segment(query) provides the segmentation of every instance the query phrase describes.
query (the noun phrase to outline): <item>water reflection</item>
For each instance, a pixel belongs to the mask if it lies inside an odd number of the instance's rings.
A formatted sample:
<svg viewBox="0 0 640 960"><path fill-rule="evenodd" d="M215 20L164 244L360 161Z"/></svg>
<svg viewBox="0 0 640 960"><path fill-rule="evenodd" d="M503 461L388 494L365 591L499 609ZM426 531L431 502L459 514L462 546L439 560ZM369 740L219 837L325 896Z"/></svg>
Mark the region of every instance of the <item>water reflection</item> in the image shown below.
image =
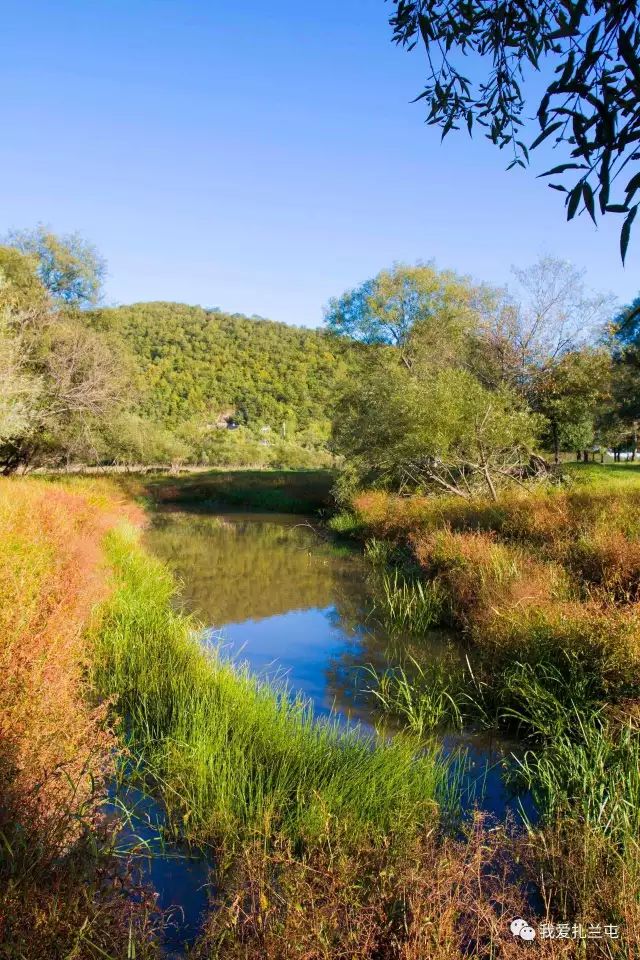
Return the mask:
<svg viewBox="0 0 640 960"><path fill-rule="evenodd" d="M362 561L356 553L336 546L319 538L309 521L289 515L230 513L213 515L164 511L156 517L147 537L151 550L168 562L182 581L184 602L203 622L215 626L265 619L298 610L338 608L345 629L354 629L365 603L366 593Z"/></svg>
<svg viewBox="0 0 640 960"><path fill-rule="evenodd" d="M182 603L205 625L211 642L222 643L230 655L247 661L255 672L271 679L283 680L312 700L317 716L337 712L340 717L369 725L375 722L371 700L362 695L363 679L368 664L381 670L412 657L423 662L450 652L456 639L436 630L421 638L390 636L372 616L372 589L365 562L358 552L325 540L306 520L288 515L233 512L210 514L172 511L158 514L146 537L151 550L168 562L182 582ZM501 765L516 746L491 734L449 733L441 739L446 752L467 749L470 767L468 783L477 796L483 793L483 806L500 817L514 802L502 781Z"/></svg>
<svg viewBox="0 0 640 960"><path fill-rule="evenodd" d="M360 553L327 541L303 518L286 515L231 512L215 514L170 511L158 513L146 535L149 549L168 563L182 582L180 603L206 626L205 641L225 644L228 654L248 661L255 673L286 683L312 700L317 716L334 712L346 722L356 720L368 727L375 721L369 699L362 695L363 679L368 664L382 670L412 657L420 663L455 649L455 638L434 630L424 637L390 636L372 616L372 586ZM199 918L207 903L209 859L186 851L187 857L160 856L147 861L143 871L157 891L161 908L175 908L175 924L163 943L165 956L179 956L197 933ZM500 767L517 746L486 732L480 734L446 733L440 738L444 752L450 754L464 749L467 759L465 782L469 807L477 800L488 811L501 818L515 803L504 784ZM163 814L159 804L148 798L138 798L145 815L134 817L135 834L148 842L160 835ZM534 814L530 799L523 798L528 815Z"/></svg>

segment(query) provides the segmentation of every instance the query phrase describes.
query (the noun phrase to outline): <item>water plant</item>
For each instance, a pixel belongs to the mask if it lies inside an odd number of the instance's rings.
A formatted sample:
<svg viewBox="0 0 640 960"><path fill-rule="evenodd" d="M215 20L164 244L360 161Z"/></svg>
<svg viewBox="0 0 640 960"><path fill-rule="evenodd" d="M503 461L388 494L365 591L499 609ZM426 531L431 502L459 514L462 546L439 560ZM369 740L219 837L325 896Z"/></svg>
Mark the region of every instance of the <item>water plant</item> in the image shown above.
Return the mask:
<svg viewBox="0 0 640 960"><path fill-rule="evenodd" d="M404 726L421 738L439 727L444 726L460 730L464 721L464 711L468 699L463 688L452 683L450 664L441 658L423 663L410 656L405 666L390 667L380 673L370 666L366 672L373 685L366 690L375 700L383 713L393 716Z"/></svg>
<svg viewBox="0 0 640 960"><path fill-rule="evenodd" d="M444 593L437 581L425 581L406 577L397 567L391 570L382 570L375 580L376 590L374 594L374 612L388 628L419 634L424 633L442 620L445 598Z"/></svg>
<svg viewBox="0 0 640 960"><path fill-rule="evenodd" d="M110 534L106 550L116 576L115 594L106 607L96 635L96 685L103 696L113 697L130 750L144 760L145 769L156 782L176 831L195 839L233 847L257 831L268 837L278 833L300 842L312 842L332 819L348 824L353 843L361 836L382 837L398 832L411 832L426 820L438 823L437 802L447 785L446 766L436 749L419 751L415 739L400 736L389 743L376 742L358 730L341 730L336 722L316 722L308 703L257 680L246 669L224 660L216 650L205 649L199 640L195 623L172 609L174 584L164 567L140 551L133 534Z"/></svg>

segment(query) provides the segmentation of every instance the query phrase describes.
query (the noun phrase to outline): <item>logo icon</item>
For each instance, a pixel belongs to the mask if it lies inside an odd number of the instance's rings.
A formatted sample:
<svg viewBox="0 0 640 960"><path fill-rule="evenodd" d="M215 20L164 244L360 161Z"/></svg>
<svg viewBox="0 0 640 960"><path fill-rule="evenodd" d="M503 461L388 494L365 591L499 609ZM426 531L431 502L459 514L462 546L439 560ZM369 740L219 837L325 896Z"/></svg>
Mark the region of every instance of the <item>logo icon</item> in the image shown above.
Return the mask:
<svg viewBox="0 0 640 960"><path fill-rule="evenodd" d="M513 935L527 941L533 941L536 936L536 930L528 924L527 921L521 918L515 918L510 925L510 929Z"/></svg>

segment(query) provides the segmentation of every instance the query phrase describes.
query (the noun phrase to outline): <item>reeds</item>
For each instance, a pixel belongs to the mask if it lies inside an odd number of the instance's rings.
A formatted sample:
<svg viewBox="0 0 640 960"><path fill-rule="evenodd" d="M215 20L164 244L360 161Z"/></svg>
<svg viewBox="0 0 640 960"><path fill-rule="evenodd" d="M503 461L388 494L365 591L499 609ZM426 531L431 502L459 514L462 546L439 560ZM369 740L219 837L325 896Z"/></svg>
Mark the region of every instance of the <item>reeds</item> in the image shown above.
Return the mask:
<svg viewBox="0 0 640 960"><path fill-rule="evenodd" d="M409 656L408 667L391 667L380 673L370 666L366 672L373 685L366 690L374 699L382 712L395 718L413 733L422 738L440 727L461 730L465 717L465 711L468 704L468 696L460 684L452 683L451 665L440 659L422 663Z"/></svg>
<svg viewBox="0 0 640 960"><path fill-rule="evenodd" d="M405 577L402 572L395 568L390 571L385 569L375 577L375 587L373 612L389 629L421 635L441 621L445 602L445 594L438 581L426 581Z"/></svg>
<svg viewBox="0 0 640 960"><path fill-rule="evenodd" d="M310 844L333 820L348 824L353 843L363 836L379 837L412 832L418 824L438 821L437 803L447 784L446 765L435 750L419 751L417 741L402 736L389 743L377 742L355 730L340 730L335 722L316 722L308 704L253 678L246 669L224 661L216 650L204 648L194 623L172 609L173 582L165 569L138 549L134 537L120 534L109 537L108 554L116 575L116 592L107 607L96 638L96 685L103 695L114 699L123 723L123 734L134 754L142 757L166 804L175 830L193 839L233 847L256 832L267 837L277 834Z"/></svg>

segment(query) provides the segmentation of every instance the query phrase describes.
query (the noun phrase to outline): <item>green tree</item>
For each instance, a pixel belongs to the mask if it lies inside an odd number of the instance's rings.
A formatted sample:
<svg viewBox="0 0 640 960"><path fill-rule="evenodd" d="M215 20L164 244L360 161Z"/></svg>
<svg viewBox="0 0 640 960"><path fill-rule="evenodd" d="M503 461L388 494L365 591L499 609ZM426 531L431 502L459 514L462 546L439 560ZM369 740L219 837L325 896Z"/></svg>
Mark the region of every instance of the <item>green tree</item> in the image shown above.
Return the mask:
<svg viewBox="0 0 640 960"><path fill-rule="evenodd" d="M528 165L530 151L546 141L557 149L559 162L540 176L555 178L549 185L564 195L568 220L585 210L595 222L598 214L617 213L624 217L620 240L623 261L640 198L640 174L637 163L640 128L640 29L636 0L522 0L490 4L477 0L393 0L395 9L390 19L395 42L411 49L421 42L427 54L428 76L424 91L417 97L427 104L427 123L441 126L443 136L463 126L471 134L476 123L496 147L509 149L512 158L508 167ZM524 144L523 118L536 112L540 131L531 144ZM531 83L533 102L527 96L527 86L536 71L551 72L553 79L545 84ZM474 69L462 71L462 57L474 57Z"/></svg>
<svg viewBox="0 0 640 960"><path fill-rule="evenodd" d="M66 305L82 307L95 304L99 301L106 270L106 263L94 246L77 233L59 236L41 225L32 230L10 231L4 243L36 259L38 276L44 286L56 300Z"/></svg>
<svg viewBox="0 0 640 960"><path fill-rule="evenodd" d="M39 463L58 463L74 455L84 458L94 456L97 448L95 440L107 419L120 404L123 391L123 360L104 337L85 325L80 317L56 311L36 275L34 258L0 248L0 263L5 265L0 286L0 369L4 372L0 405L0 468L6 475L19 468Z"/></svg>
<svg viewBox="0 0 640 960"><path fill-rule="evenodd" d="M631 446L634 459L638 441L638 426L640 422L640 296L617 315L612 328L613 356L612 387L613 403L603 416L603 429L606 430L610 445L618 452L625 446Z"/></svg>
<svg viewBox="0 0 640 960"><path fill-rule="evenodd" d="M418 264L414 266L396 264L390 269L384 270L358 287L330 300L325 312L325 323L331 332L369 346L392 346L397 348L404 364L409 368L417 357L429 354L433 363L437 357L442 365L454 362L455 357L462 359L470 354L471 337L478 329L491 301L491 292L473 284L468 279L447 271L438 271L433 264Z"/></svg>
<svg viewBox="0 0 640 960"><path fill-rule="evenodd" d="M358 482L388 485L393 488L432 489L468 498L481 491L495 499L500 488L507 484L520 482L530 463L540 423L507 388L490 392L467 370L443 367L426 377L398 362L397 352L380 353L347 385L334 422L334 449L345 456Z"/></svg>
<svg viewBox="0 0 640 960"><path fill-rule="evenodd" d="M36 419L41 390L41 380L30 372L28 362L28 352L20 338L12 328L7 316L3 314L0 319L0 445L9 441L14 437L27 434Z"/></svg>
<svg viewBox="0 0 640 960"><path fill-rule="evenodd" d="M0 301L4 310L19 310L26 311L44 309L48 301L48 294L37 274L37 259L32 255L24 255L14 248L0 245Z"/></svg>
<svg viewBox="0 0 640 960"><path fill-rule="evenodd" d="M587 460L587 450L595 442L599 414L611 397L611 355L605 348L586 348L566 353L555 363L543 368L535 379L532 399L536 410L544 416L548 423L548 438L554 452L554 459L558 463L560 450L575 450L580 460L582 450Z"/></svg>

